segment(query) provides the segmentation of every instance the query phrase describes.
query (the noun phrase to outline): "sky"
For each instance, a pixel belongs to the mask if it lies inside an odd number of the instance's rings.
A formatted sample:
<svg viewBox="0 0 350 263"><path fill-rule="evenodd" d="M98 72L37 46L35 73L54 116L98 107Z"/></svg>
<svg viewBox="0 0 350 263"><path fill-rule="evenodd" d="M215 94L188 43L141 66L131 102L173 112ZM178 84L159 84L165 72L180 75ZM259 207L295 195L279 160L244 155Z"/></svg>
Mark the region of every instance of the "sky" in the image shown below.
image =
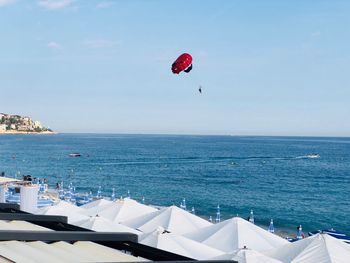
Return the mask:
<svg viewBox="0 0 350 263"><path fill-rule="evenodd" d="M159 0L108 0L0 0L0 112L31 116L57 132L169 134L278 135L307 136L350 136L350 1L292 1L184 0L171 1ZM171 67L172 62L185 51L193 56L193 70L189 73L172 74ZM197 91L200 84L203 88L202 95Z"/></svg>

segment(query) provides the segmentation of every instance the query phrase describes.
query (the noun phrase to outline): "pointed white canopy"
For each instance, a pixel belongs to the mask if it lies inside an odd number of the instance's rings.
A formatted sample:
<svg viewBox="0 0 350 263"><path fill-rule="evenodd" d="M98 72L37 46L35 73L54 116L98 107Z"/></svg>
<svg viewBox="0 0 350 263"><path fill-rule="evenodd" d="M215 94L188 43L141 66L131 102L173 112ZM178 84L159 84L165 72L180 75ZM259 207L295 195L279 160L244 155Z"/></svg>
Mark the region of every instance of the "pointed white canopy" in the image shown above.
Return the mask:
<svg viewBox="0 0 350 263"><path fill-rule="evenodd" d="M276 248L284 245L288 243L288 241L257 226L239 217L235 217L224 221L198 230L190 233L185 234L185 236L196 241L200 242L228 253L234 252L235 250L246 247L260 252Z"/></svg>
<svg viewBox="0 0 350 263"><path fill-rule="evenodd" d="M264 253L267 255L282 261L282 262L305 263L328 263L334 262L345 263L350 261L350 245L329 235L325 234L319 234L291 243L290 243L277 249Z"/></svg>
<svg viewBox="0 0 350 263"><path fill-rule="evenodd" d="M125 221L144 215L157 211L157 209L140 203L134 200L129 198L120 199L105 206L100 209L97 213L98 215L106 218L117 223L122 223Z"/></svg>
<svg viewBox="0 0 350 263"><path fill-rule="evenodd" d="M194 259L201 260L209 259L216 256L222 255L225 253L221 251L184 237L173 233L165 233L163 228L159 227L158 229L150 233L145 234L140 237L139 242L143 244L167 251L187 257Z"/></svg>
<svg viewBox="0 0 350 263"><path fill-rule="evenodd" d="M164 208L158 211L124 222L124 224L128 226L142 231L143 232L147 233L151 232L155 230L159 227L163 227L167 231L181 235L188 232L197 230L206 227L213 225L210 222L205 220L182 209L175 206L169 206L171 207Z"/></svg>
<svg viewBox="0 0 350 263"><path fill-rule="evenodd" d="M95 231L106 232L124 232L133 233L138 235L142 233L141 232L134 229L115 222L109 220L103 217L97 216L93 216L91 217L74 223L74 226L75 225Z"/></svg>
<svg viewBox="0 0 350 263"><path fill-rule="evenodd" d="M53 204L50 206L48 206L38 209L38 211L44 211L49 210L53 208L57 209L58 210L65 210L69 209L72 212L80 213L84 212L84 209L73 204L69 202L62 200L61 200L57 203Z"/></svg>
<svg viewBox="0 0 350 263"><path fill-rule="evenodd" d="M110 204L114 202L109 200L108 200L101 198L103 199L98 199L91 202L83 205L81 206L80 207L87 210L100 208L105 207L105 206Z"/></svg>
<svg viewBox="0 0 350 263"><path fill-rule="evenodd" d="M88 216L83 214L85 210L75 205L65 201L61 200L56 204L49 206L44 207L37 210L36 210L35 214L50 215L56 215L67 216L68 218L68 223L72 223L90 218Z"/></svg>
<svg viewBox="0 0 350 263"><path fill-rule="evenodd" d="M261 253L254 250L248 249L240 249L235 252L222 255L221 255L210 259L213 260L233 260L238 262L239 263L282 263L282 261L280 261L271 257L269 257Z"/></svg>
<svg viewBox="0 0 350 263"><path fill-rule="evenodd" d="M103 199L99 199L87 204L80 206L85 210L83 213L89 216L93 216L97 215L103 210L113 205L115 203L112 201Z"/></svg>

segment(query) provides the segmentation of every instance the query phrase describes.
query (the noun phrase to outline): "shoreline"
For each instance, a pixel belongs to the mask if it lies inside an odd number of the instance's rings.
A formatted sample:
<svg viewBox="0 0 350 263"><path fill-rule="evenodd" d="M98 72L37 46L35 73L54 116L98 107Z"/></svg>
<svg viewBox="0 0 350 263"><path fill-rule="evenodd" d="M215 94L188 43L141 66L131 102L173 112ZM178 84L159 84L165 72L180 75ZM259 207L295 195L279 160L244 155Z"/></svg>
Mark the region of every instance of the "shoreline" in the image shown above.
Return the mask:
<svg viewBox="0 0 350 263"><path fill-rule="evenodd" d="M56 132L45 131L41 132L31 132L27 131L29 132L23 131L7 131L3 132L0 132L0 136L3 135L33 135L31 134L38 135L54 135L59 133Z"/></svg>

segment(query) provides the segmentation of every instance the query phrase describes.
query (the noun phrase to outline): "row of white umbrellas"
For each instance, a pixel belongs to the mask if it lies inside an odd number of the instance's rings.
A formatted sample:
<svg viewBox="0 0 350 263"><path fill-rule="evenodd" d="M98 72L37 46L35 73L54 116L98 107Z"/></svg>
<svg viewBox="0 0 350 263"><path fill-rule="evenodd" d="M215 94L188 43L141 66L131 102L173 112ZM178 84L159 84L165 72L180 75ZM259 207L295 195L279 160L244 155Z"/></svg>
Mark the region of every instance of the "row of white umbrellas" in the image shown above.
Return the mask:
<svg viewBox="0 0 350 263"><path fill-rule="evenodd" d="M68 217L68 222L75 225L97 231L122 232L129 232L139 235L139 242L151 246L174 253L196 259L223 259L236 260L240 262L311 262L346 262L340 260L350 258L350 246L330 236L321 234L299 241L292 243L241 218L235 217L219 223L214 224L180 208L172 206L159 209L139 203L132 199L127 198L114 201L100 199L79 207L65 201L61 201L55 205L38 209L37 214L58 215L64 215Z"/></svg>

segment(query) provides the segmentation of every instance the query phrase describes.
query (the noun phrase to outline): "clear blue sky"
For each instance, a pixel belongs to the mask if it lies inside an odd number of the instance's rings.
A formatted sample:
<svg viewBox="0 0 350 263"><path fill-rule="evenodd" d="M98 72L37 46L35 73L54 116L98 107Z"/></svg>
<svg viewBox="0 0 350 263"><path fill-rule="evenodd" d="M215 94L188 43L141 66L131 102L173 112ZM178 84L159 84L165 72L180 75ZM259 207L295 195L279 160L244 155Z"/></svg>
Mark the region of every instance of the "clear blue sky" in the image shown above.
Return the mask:
<svg viewBox="0 0 350 263"><path fill-rule="evenodd" d="M162 133L189 134L278 135L309 135L350 136L350 1L260 1L217 1L193 0L189 1L141 0L108 1L86 0L0 0L0 112L29 115L60 132ZM175 75L170 70L171 63L183 52L191 53L194 59L192 73ZM203 85L203 93L199 94L197 90L199 85Z"/></svg>

